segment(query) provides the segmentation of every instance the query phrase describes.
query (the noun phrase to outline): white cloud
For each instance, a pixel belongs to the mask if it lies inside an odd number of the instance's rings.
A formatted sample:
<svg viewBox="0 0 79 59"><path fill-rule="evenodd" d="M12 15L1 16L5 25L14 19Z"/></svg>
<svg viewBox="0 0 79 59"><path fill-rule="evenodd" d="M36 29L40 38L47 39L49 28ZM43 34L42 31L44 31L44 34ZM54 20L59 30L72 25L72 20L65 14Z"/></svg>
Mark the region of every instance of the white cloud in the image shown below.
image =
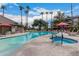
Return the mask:
<svg viewBox="0 0 79 59"><path fill-rule="evenodd" d="M43 12L46 13L44 12L49 12L50 10L43 8L37 7L33 9L39 13Z"/></svg>
<svg viewBox="0 0 79 59"><path fill-rule="evenodd" d="M5 14L5 18L6 17L20 24L21 23L21 19L20 15L17 15ZM24 26L26 23L26 16L22 16ZM28 21L29 25L31 25L33 21L31 17L27 18L30 19ZM3 14L1 13L0 13L1 16Z"/></svg>
<svg viewBox="0 0 79 59"><path fill-rule="evenodd" d="M54 21L54 17L59 15L58 14L57 12L60 11L62 13L64 12L59 9L57 10L49 10L48 12L52 11L53 12L52 17ZM43 20L47 21L51 20L51 14L49 12L46 18L46 14L44 12L43 16ZM34 15L33 20L36 19L41 19L42 17L42 15L38 15L40 16L35 16ZM46 19L47 17L48 19L49 20ZM45 10L44 7L43 9ZM42 11L44 10L39 10ZM46 11L47 11L47 10L46 9Z"/></svg>
<svg viewBox="0 0 79 59"><path fill-rule="evenodd" d="M30 11L29 14L32 15L41 15L39 13L34 11Z"/></svg>
<svg viewBox="0 0 79 59"><path fill-rule="evenodd" d="M29 25L31 25L35 19L39 19L42 18L42 15L37 15L41 13L38 12L45 12L48 11L48 12L52 11L53 12L52 17L53 19L55 15L56 17L58 15L57 12L58 11L62 12L60 13L64 12L59 9L57 10L50 10L42 8L35 8L34 10L38 11L37 12L33 11L30 11L30 16L31 14L36 16L30 17L29 15L28 20ZM5 14L5 18L6 17L10 19L15 21L16 22L20 23L21 22L21 18L20 15L17 15ZM46 20L46 14L44 13L43 18L43 20L47 21L51 19L51 14L49 12L48 16L48 20ZM26 16L23 16L23 23L25 26L26 22Z"/></svg>
<svg viewBox="0 0 79 59"><path fill-rule="evenodd" d="M20 6L16 3L14 3L15 6Z"/></svg>

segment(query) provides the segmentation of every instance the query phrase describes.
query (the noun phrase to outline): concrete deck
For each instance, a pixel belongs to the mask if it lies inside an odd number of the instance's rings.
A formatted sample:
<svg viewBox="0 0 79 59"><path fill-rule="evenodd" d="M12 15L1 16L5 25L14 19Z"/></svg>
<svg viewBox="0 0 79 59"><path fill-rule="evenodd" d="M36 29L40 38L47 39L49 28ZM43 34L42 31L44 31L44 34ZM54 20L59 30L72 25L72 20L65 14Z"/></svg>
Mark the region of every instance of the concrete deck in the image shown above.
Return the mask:
<svg viewBox="0 0 79 59"><path fill-rule="evenodd" d="M54 43L52 43L50 39L49 39L51 35L44 35L46 36L43 36L39 37L34 39L36 40L33 40L27 43L19 49L14 52L15 53L11 55L16 56L79 56L79 45L78 47L79 44L68 45L64 45L62 46L58 44ZM78 37L77 36L77 38L78 38Z"/></svg>

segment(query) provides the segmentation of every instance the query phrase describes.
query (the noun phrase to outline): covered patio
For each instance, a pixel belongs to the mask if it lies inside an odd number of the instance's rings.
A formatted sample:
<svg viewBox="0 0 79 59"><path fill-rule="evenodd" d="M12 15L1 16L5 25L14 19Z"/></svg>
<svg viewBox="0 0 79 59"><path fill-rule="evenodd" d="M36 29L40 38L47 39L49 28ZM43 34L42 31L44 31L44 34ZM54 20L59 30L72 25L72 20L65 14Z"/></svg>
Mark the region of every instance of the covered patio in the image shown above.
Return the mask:
<svg viewBox="0 0 79 59"><path fill-rule="evenodd" d="M11 31L11 29L12 25L5 23L7 24L2 23L2 25L0 22L0 34L6 34L6 32Z"/></svg>
<svg viewBox="0 0 79 59"><path fill-rule="evenodd" d="M5 17L0 15L0 35L4 35L14 33L18 32L22 32L21 28L22 30L23 28L24 27L20 25L14 21L9 19Z"/></svg>

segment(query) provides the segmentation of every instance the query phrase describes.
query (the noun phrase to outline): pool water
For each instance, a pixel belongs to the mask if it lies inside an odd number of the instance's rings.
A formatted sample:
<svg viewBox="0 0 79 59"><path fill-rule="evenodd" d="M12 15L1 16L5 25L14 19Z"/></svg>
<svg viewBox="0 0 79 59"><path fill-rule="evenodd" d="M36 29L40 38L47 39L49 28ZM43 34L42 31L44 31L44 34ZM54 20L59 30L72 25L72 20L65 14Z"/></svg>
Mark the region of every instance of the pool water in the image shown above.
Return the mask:
<svg viewBox="0 0 79 59"><path fill-rule="evenodd" d="M61 44L61 42L64 44L73 44L78 42L79 41L68 38L63 38L63 39L60 37L53 37L55 38L51 38L53 42Z"/></svg>
<svg viewBox="0 0 79 59"><path fill-rule="evenodd" d="M17 36L8 38L0 39L0 55L9 55L13 52L18 48L19 48L25 43L33 39L34 38L44 35L49 34L56 34L53 32L31 32L25 35Z"/></svg>

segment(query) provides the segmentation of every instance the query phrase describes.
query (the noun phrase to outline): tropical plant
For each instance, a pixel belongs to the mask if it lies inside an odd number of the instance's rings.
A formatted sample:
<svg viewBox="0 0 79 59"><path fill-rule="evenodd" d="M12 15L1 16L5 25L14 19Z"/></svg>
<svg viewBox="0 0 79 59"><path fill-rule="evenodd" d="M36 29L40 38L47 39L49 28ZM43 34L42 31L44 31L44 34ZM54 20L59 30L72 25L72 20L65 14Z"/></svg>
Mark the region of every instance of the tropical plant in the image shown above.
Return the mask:
<svg viewBox="0 0 79 59"><path fill-rule="evenodd" d="M71 17L70 16L66 16L68 17L64 18L64 21L67 22L71 22Z"/></svg>
<svg viewBox="0 0 79 59"><path fill-rule="evenodd" d="M71 14L72 26L73 28L73 6L71 2Z"/></svg>
<svg viewBox="0 0 79 59"><path fill-rule="evenodd" d="M48 20L48 12L46 12L46 20Z"/></svg>
<svg viewBox="0 0 79 59"><path fill-rule="evenodd" d="M19 7L21 19L21 25L23 25L22 20L23 22L22 15L22 11L24 8L20 5Z"/></svg>
<svg viewBox="0 0 79 59"><path fill-rule="evenodd" d="M79 31L79 18L76 26L74 26L78 29L76 30Z"/></svg>
<svg viewBox="0 0 79 59"><path fill-rule="evenodd" d="M52 29L52 19L53 21L52 16L53 12L50 12L51 16L51 31Z"/></svg>
<svg viewBox="0 0 79 59"><path fill-rule="evenodd" d="M39 19L35 19L32 25L33 27L37 27L38 25L38 28L40 31L43 26L45 30L47 27L47 22L43 21L45 20Z"/></svg>
<svg viewBox="0 0 79 59"><path fill-rule="evenodd" d="M48 12L46 12L46 19L48 22ZM47 27L48 27L48 26L47 25Z"/></svg>
<svg viewBox="0 0 79 59"><path fill-rule="evenodd" d="M30 7L28 6L27 5L25 9L26 19L26 27L28 30L28 19Z"/></svg>
<svg viewBox="0 0 79 59"><path fill-rule="evenodd" d="M2 11L3 9L2 13L3 11L3 15L4 17L4 13L6 6L2 5L1 6Z"/></svg>
<svg viewBox="0 0 79 59"><path fill-rule="evenodd" d="M61 13L59 10L57 13L59 15L56 16L54 22L53 20L54 25L59 24L57 23L64 22L65 21L64 14L65 13Z"/></svg>
<svg viewBox="0 0 79 59"><path fill-rule="evenodd" d="M40 14L42 15L42 21L43 19L43 14L45 13L41 12Z"/></svg>

